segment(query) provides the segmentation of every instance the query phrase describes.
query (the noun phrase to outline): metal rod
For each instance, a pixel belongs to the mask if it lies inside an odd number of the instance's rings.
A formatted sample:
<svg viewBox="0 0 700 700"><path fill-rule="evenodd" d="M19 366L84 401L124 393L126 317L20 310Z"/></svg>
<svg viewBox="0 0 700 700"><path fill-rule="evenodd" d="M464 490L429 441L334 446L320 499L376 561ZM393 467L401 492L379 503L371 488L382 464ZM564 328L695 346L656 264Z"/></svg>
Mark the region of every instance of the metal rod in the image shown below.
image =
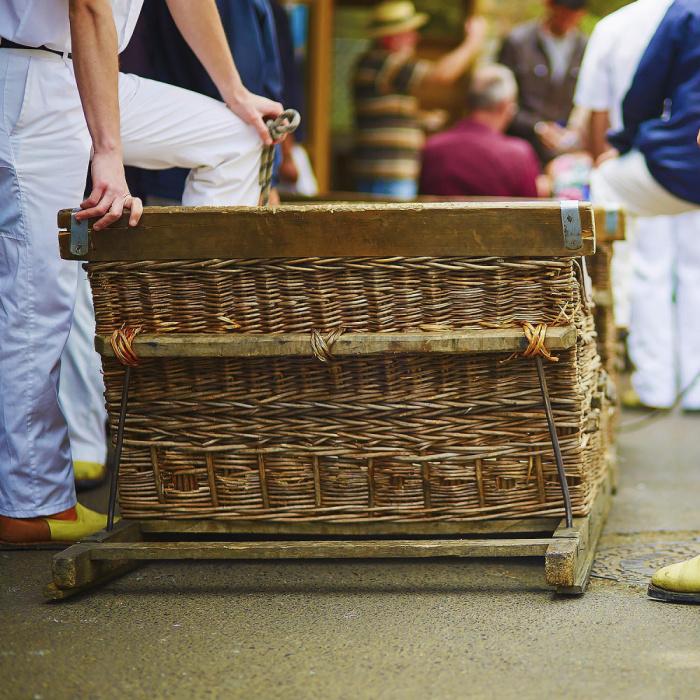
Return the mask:
<svg viewBox="0 0 700 700"><path fill-rule="evenodd" d="M541 355L535 355L535 360L549 431L554 451L555 459L564 501L566 525L569 529L573 526L572 509L570 496L561 452L557 434L551 405L547 388L546 379Z"/></svg>
<svg viewBox="0 0 700 700"><path fill-rule="evenodd" d="M125 368L123 383L122 396L115 448L114 463L112 469L108 510L108 518L106 530L110 533L113 529L118 483L118 476L122 449L129 390L132 367L127 365Z"/></svg>

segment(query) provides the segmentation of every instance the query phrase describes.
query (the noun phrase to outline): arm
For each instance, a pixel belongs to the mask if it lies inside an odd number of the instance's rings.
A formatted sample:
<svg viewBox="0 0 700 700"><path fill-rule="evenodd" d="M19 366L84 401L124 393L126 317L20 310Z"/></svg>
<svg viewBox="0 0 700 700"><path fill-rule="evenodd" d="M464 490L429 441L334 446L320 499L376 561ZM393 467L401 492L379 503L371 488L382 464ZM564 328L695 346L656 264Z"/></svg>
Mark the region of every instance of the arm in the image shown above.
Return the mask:
<svg viewBox="0 0 700 700"><path fill-rule="evenodd" d="M97 216L101 217L94 225L94 230L101 230L117 220L121 215L124 208L131 209L130 225L135 226L141 216L142 208L141 201L130 196L125 179L122 158L118 94L118 58L117 35L110 0L69 0L69 13L73 58L76 80L87 124L93 143L94 155L92 163L93 190L89 198L80 205L84 211L75 216L79 220Z"/></svg>
<svg viewBox="0 0 700 700"><path fill-rule="evenodd" d="M245 122L255 127L264 143L268 145L272 143L268 130L264 122L264 117L277 117L283 110L279 103L251 93L244 87L234 62L215 2L215 0L197 0L196 12L192 10L192 0L166 0L169 10L178 29L206 70L229 108Z"/></svg>
<svg viewBox="0 0 700 700"><path fill-rule="evenodd" d="M486 34L487 24L485 18L477 16L468 19L464 25L465 37L459 46L449 53L437 60L431 63L430 69L426 77L428 81L443 85L451 84L461 77L467 67L477 56L483 45Z"/></svg>
<svg viewBox="0 0 700 700"><path fill-rule="evenodd" d="M591 154L595 162L603 153L609 151L610 146L607 140L607 133L610 127L608 111L595 111L591 113L589 125L589 142Z"/></svg>

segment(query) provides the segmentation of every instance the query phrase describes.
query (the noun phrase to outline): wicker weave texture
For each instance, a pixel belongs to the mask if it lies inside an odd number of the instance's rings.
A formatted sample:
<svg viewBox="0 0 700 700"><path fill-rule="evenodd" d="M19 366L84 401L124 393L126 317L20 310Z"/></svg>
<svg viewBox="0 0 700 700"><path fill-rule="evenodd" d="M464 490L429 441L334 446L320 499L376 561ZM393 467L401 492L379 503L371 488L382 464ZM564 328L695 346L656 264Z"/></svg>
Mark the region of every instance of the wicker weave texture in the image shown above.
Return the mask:
<svg viewBox="0 0 700 700"><path fill-rule="evenodd" d="M343 358L325 364L314 358L204 359L189 358L144 360L133 375L120 476L120 506L125 517L357 521L465 520L562 514L561 493L533 360L496 355L425 355ZM578 344L545 367L575 512L584 515L604 474L609 435L606 410L593 422L590 406L600 375L592 317L582 309L578 278L570 261L464 260L407 260L213 261L209 264L92 264L90 268L99 332L110 332L125 322L151 332L286 332L316 329L328 333L339 323L370 332L442 327L516 327L522 321L578 324ZM115 434L124 369L115 359L104 360L109 416ZM171 306L169 317L158 307L165 298Z"/></svg>
<svg viewBox="0 0 700 700"><path fill-rule="evenodd" d="M575 297L571 277L571 260L502 260L491 258L403 258L399 259L347 258L340 259L199 261L116 263L94 263L90 265L98 333L110 333L124 323L148 333L258 333L327 331L340 327L357 332L397 332L441 327L446 328L494 328L519 326L521 322L555 324L574 309Z"/></svg>

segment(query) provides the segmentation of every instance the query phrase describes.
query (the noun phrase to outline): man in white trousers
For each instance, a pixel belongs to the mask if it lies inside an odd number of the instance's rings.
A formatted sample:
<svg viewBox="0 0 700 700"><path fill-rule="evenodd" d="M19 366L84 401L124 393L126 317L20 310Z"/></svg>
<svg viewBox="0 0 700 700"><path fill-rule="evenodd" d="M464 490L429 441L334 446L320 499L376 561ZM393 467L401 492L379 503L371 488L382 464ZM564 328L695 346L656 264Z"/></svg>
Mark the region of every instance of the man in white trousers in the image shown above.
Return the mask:
<svg viewBox="0 0 700 700"><path fill-rule="evenodd" d="M617 326L629 328L628 350L636 369L632 377L634 390L625 403L639 402L650 407L668 407L672 405L680 387L686 388L700 369L700 354L696 350L700 345L700 289L696 282L700 272L700 213L693 212L673 217L633 218L628 223L628 241L615 243L612 273ZM610 148L606 138L607 131L619 132L623 129L622 104L646 48L673 0L638 0L599 21L591 37L582 64L574 103L592 112L590 141L594 159ZM700 407L700 381L682 397L683 407L693 410Z"/></svg>
<svg viewBox="0 0 700 700"><path fill-rule="evenodd" d="M118 73L118 53L128 42L143 0L6 0L0 7L0 204L0 542L15 544L75 541L104 526L107 518L76 504L71 451L66 422L58 403L59 360L68 336L76 290L78 265L58 257L56 211L81 201L92 148L93 189L76 218L98 217L94 229L104 229L130 209L130 225L136 225L142 212L141 202L129 194L124 176L123 163L149 168L183 167L192 169L183 198L187 205L233 203L256 205L259 197L258 168L262 145L271 141L262 117L280 115L281 105L248 92L240 81L213 0L198 0L195 11L190 0L167 0L176 23L225 98L225 104L169 86Z"/></svg>

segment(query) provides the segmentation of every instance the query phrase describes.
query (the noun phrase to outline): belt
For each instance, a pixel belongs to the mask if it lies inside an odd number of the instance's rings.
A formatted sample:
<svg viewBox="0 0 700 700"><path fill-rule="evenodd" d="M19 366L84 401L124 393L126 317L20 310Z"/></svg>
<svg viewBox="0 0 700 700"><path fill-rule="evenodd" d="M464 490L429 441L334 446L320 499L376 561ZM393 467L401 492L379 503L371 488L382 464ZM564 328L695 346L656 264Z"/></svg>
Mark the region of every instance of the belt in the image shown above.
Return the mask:
<svg viewBox="0 0 700 700"><path fill-rule="evenodd" d="M43 45L38 47L28 46L16 43L0 37L0 48L5 48L29 50L40 50L49 52L65 58L72 58L72 53L67 53L49 48Z"/></svg>

